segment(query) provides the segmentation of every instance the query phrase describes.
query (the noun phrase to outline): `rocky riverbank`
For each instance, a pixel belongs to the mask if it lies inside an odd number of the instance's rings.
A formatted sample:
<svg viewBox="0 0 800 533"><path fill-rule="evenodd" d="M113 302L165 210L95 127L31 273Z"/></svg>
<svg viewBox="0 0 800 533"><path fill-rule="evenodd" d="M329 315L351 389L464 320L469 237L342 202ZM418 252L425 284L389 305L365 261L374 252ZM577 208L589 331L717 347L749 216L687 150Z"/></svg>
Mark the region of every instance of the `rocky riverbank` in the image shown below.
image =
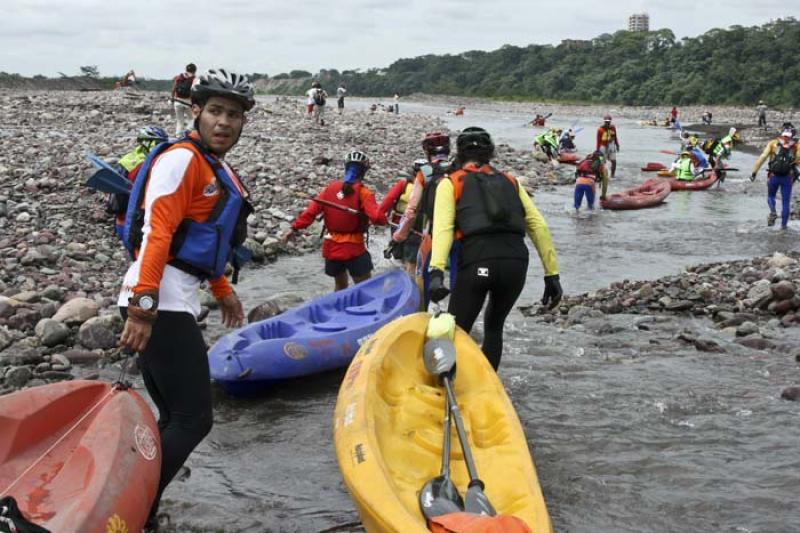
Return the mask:
<svg viewBox="0 0 800 533"><path fill-rule="evenodd" d="M82 186L94 170L84 155L90 150L112 163L133 147L137 130L152 123L173 132L172 110L164 94L102 91L97 93L0 91L0 320L0 393L30 384L94 373L90 370L75 369L74 364L102 365L117 358L116 340L122 326L115 304L120 281L129 261L113 232L112 218L104 212L104 197ZM263 98L250 115L241 140L226 159L242 174L258 211L248 219L250 235L247 245L255 252L252 267L283 254L301 254L316 251L319 228L312 227L283 247L277 238L310 199L328 181L342 175L344 154L353 149L365 150L374 163L366 181L380 199L401 174L409 171L412 161L423 156L419 144L426 131L442 129L442 124L431 118L407 114L376 114L350 110L340 116L328 111L326 127L315 126L305 115L303 99ZM528 186L571 182L571 169L554 170L525 153L499 145L497 165L525 178ZM214 303L204 292L203 301L210 306Z"/></svg>

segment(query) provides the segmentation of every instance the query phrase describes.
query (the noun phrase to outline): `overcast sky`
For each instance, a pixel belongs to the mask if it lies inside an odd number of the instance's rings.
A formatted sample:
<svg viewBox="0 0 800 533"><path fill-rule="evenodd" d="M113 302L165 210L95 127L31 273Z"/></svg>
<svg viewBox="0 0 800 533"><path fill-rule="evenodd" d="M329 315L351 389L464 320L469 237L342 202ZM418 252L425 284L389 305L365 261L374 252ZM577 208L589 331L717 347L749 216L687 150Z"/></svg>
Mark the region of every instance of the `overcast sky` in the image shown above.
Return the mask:
<svg viewBox="0 0 800 533"><path fill-rule="evenodd" d="M602 1L592 0L335 0L328 2L317 0L163 0L2 0L3 15L0 19L0 71L30 75L77 74L81 65L97 65L102 76L119 75L133 68L140 77L163 78L174 76L191 60L202 70L219 65L240 72L260 72L272 75L298 68L316 73L321 68L345 69L383 67L400 58L476 50L493 50L503 45L556 44L565 38L585 39L627 28L627 18L631 13L648 12L652 29L671 28L678 38L702 34L713 27L752 26L790 15L800 19L800 2L765 0L671 0L657 1L635 0Z"/></svg>

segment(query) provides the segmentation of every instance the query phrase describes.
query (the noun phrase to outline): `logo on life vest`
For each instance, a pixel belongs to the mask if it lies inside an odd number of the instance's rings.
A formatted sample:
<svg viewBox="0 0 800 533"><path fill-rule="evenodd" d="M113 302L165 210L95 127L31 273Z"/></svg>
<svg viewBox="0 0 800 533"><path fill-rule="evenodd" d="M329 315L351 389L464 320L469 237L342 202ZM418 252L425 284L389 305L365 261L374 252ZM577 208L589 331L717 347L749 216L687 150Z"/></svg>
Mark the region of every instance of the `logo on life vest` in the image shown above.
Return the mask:
<svg viewBox="0 0 800 533"><path fill-rule="evenodd" d="M216 178L214 178L212 182L206 185L203 190L203 196L209 197L216 195L218 191L218 187Z"/></svg>
<svg viewBox="0 0 800 533"><path fill-rule="evenodd" d="M138 451L146 460L150 461L154 459L158 453L158 449L154 435L149 427L137 424L134 430L135 443Z"/></svg>
<svg viewBox="0 0 800 533"><path fill-rule="evenodd" d="M477 275L480 277L489 277L489 268L487 267L479 267L477 270Z"/></svg>

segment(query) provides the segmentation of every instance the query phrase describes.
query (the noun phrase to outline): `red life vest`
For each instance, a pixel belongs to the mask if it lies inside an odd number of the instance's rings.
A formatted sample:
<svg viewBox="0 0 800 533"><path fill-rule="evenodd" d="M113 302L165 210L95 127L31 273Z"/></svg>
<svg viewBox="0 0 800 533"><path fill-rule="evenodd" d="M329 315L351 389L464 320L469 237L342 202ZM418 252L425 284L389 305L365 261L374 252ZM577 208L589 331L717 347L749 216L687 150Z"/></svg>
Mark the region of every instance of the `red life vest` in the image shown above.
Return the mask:
<svg viewBox="0 0 800 533"><path fill-rule="evenodd" d="M362 233L367 230L369 221L362 211L360 199L362 183L358 182L354 184L352 193L344 197L342 189L345 183L341 180L335 180L318 196L321 200L359 211L361 214L357 215L342 209L323 205L324 224L329 232L342 233Z"/></svg>

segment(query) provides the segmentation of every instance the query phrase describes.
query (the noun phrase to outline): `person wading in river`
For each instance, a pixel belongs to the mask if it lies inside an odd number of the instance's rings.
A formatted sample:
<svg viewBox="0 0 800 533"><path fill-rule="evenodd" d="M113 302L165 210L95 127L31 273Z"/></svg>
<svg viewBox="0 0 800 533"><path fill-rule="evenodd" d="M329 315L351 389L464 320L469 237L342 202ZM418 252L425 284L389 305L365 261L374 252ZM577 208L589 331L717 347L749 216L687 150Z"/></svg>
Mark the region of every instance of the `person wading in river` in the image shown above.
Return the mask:
<svg viewBox="0 0 800 533"><path fill-rule="evenodd" d="M616 128L612 123L612 117L608 114L606 114L602 125L597 129L596 142L596 150L602 151L605 158L611 165L611 170L610 177L614 179L616 170L616 155L620 148L618 134Z"/></svg>
<svg viewBox="0 0 800 533"><path fill-rule="evenodd" d="M310 226L322 213L324 226L324 236L322 248L322 254L325 260L325 274L334 278L335 284L334 289L338 291L348 287L348 273L355 284L370 278L373 267L371 256L365 245L365 236L370 223L385 226L388 222L385 212L380 211L373 194L362 181L370 166L370 161L366 154L360 151L351 151L345 158L345 175L343 179L333 181L310 202L306 208L292 223L290 229L280 238L285 244L295 232ZM383 205L392 205L403 191L395 191L396 197L385 199Z"/></svg>
<svg viewBox="0 0 800 533"><path fill-rule="evenodd" d="M454 238L461 243L456 281L453 287L448 309L460 327L469 333L488 296L484 319L484 338L482 349L493 368L498 369L502 353L504 321L524 287L528 263L528 250L524 242L526 231L538 252L545 271L545 288L542 304L553 310L562 297L556 253L547 224L524 189L513 176L499 171L490 165L494 152L494 145L488 131L475 127L462 130L457 139L457 156L453 167L458 169L440 181L436 191L433 225L433 248L430 272L430 298L437 303L450 293L444 285L444 270Z"/></svg>
<svg viewBox="0 0 800 533"><path fill-rule="evenodd" d="M159 412L159 425L163 458L159 486L147 526L154 529L161 495L191 452L212 428L211 388L206 346L196 319L201 310L198 294L202 279L208 280L222 313L222 323L228 327L241 326L244 318L243 307L224 274L227 261L246 236L246 217L251 211L247 198L248 194L237 175L222 159L238 141L246 120L245 115L255 104L252 87L246 77L221 69L208 71L193 87L191 99L196 131L187 138L160 145L143 164L133 188L123 234L136 259L125 275L118 303L125 322L120 344L123 348L139 352L139 364L145 385Z"/></svg>
<svg viewBox="0 0 800 533"><path fill-rule="evenodd" d="M770 210L767 220L767 226L773 226L777 218L776 207L776 195L780 189L782 200L781 228L786 230L791 209L791 196L793 183L798 177L798 164L800 164L800 144L794 141L792 130L784 130L779 138L769 142L763 152L754 165L750 180L754 181L759 170L765 161L769 159L768 172L768 183L767 202Z"/></svg>

